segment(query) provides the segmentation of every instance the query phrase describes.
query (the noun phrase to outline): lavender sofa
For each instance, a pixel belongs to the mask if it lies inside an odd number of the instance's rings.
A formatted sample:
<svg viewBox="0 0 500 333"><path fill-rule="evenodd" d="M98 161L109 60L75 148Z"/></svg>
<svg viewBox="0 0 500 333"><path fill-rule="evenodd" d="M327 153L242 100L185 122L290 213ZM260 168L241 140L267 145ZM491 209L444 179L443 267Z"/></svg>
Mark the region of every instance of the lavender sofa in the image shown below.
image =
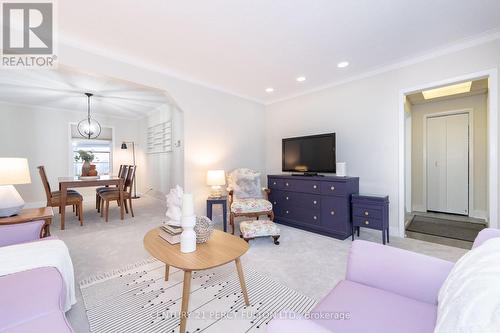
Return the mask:
<svg viewBox="0 0 500 333"><path fill-rule="evenodd" d="M64 282L58 270L52 267L45 267L25 271L0 277L0 332L17 333L46 332L57 333L74 332L67 321L63 309L63 305L65 294ZM54 237L39 239L40 231L44 223L43 221L36 221L28 223L0 227L0 246L4 246L33 241L43 241Z"/></svg>
<svg viewBox="0 0 500 333"><path fill-rule="evenodd" d="M363 332L378 333L433 333L436 322L438 293L454 264L443 260L395 248L364 241L356 240L352 245L348 260L346 279L338 283L334 289L313 309L310 320L301 319L286 313L269 324L267 333L296 332L325 333L329 332L340 333L359 333ZM473 248L479 246L489 238L500 237L500 229L483 229L476 238Z"/></svg>

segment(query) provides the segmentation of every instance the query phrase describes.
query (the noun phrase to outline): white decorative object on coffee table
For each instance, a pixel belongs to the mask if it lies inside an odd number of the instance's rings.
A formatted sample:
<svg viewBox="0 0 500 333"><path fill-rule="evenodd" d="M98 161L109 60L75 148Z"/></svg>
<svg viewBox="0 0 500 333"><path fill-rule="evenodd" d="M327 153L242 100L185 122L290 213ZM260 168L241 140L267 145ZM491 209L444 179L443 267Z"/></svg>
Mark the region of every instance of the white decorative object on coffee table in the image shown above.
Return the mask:
<svg viewBox="0 0 500 333"><path fill-rule="evenodd" d="M182 221L181 225L183 229L181 236L181 253L188 253L192 252L196 250L196 234L194 230L194 227L196 223L196 217L194 214L194 207L193 198L192 194L183 194L182 207Z"/></svg>
<svg viewBox="0 0 500 333"><path fill-rule="evenodd" d="M166 196L167 208L166 214L165 214L168 219L167 223L171 225L181 226L182 209L183 189L180 185L176 185L176 187L171 189Z"/></svg>

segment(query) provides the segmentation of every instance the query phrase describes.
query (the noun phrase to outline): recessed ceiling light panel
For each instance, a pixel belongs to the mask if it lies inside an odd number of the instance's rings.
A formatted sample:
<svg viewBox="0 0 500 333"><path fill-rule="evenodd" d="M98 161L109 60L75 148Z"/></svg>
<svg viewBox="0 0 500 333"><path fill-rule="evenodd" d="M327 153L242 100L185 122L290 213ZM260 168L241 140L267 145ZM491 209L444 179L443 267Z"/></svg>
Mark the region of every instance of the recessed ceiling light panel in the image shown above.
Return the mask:
<svg viewBox="0 0 500 333"><path fill-rule="evenodd" d="M297 83L298 82L302 82L306 80L307 79L303 76L300 76L296 78Z"/></svg>
<svg viewBox="0 0 500 333"><path fill-rule="evenodd" d="M349 66L349 62L347 61L341 61L343 62L339 62L337 65L338 68L344 68L348 66Z"/></svg>
<svg viewBox="0 0 500 333"><path fill-rule="evenodd" d="M425 100L431 99L459 94L463 93L470 92L472 83L471 81L461 83L433 89L422 91Z"/></svg>
<svg viewBox="0 0 500 333"><path fill-rule="evenodd" d="M270 93L274 92L274 88L270 87L268 88L267 88L264 90L268 93Z"/></svg>

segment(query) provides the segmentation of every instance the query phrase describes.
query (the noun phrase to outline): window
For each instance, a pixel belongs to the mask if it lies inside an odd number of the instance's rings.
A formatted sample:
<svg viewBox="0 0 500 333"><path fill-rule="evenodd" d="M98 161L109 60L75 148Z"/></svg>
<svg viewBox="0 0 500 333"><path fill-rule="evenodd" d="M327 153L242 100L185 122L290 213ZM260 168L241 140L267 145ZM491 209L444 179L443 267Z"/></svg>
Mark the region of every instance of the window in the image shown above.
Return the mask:
<svg viewBox="0 0 500 333"><path fill-rule="evenodd" d="M82 150L94 153L94 159L92 163L96 165L96 169L99 175L108 175L112 173L112 141L106 140L98 140L76 139L72 139L73 163L73 174L78 176L81 172L83 161L79 160L78 161L74 158L78 155L78 151Z"/></svg>
<svg viewBox="0 0 500 333"><path fill-rule="evenodd" d="M73 175L81 175L83 161L74 159L78 155L78 151L83 150L94 154L94 159L91 163L96 165L96 169L99 175L111 175L113 171L112 169L113 161L113 130L109 127L102 127L101 133L97 139L91 140L83 138L78 133L76 124L72 123L70 125L71 145L69 158L71 159L72 166L71 171Z"/></svg>

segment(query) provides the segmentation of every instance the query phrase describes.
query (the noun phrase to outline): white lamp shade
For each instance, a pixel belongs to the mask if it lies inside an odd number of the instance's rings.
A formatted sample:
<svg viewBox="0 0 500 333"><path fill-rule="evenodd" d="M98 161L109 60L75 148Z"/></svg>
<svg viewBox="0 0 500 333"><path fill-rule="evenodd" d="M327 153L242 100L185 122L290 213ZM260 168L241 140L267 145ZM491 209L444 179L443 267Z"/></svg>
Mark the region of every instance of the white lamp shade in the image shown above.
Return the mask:
<svg viewBox="0 0 500 333"><path fill-rule="evenodd" d="M225 170L209 170L207 173L207 185L212 186L221 186L226 184Z"/></svg>
<svg viewBox="0 0 500 333"><path fill-rule="evenodd" d="M7 185L26 184L31 183L31 179L29 169L28 160L24 158L0 158L0 185Z"/></svg>

